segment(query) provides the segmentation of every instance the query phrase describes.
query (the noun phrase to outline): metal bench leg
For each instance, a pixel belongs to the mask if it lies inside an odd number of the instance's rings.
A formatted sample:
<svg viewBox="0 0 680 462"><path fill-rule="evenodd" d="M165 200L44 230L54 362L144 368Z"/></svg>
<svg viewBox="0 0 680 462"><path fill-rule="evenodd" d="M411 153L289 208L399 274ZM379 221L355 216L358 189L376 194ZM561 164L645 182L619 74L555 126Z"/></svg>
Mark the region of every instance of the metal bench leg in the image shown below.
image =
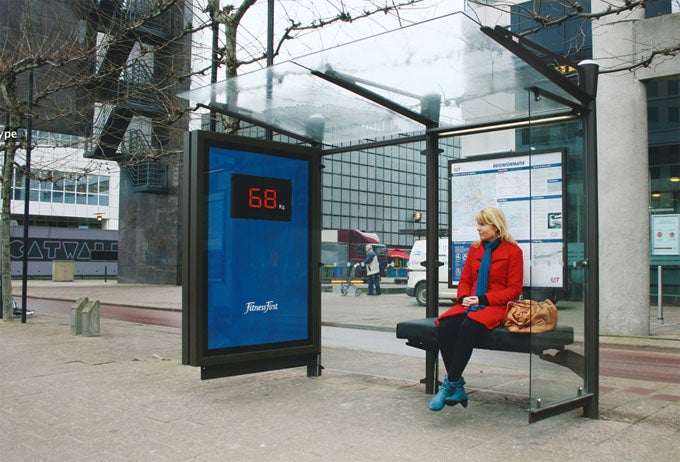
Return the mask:
<svg viewBox="0 0 680 462"><path fill-rule="evenodd" d="M432 394L436 393L439 387L438 374L438 350L430 351L432 350L426 350L426 375L425 379L426 391L427 394Z"/></svg>

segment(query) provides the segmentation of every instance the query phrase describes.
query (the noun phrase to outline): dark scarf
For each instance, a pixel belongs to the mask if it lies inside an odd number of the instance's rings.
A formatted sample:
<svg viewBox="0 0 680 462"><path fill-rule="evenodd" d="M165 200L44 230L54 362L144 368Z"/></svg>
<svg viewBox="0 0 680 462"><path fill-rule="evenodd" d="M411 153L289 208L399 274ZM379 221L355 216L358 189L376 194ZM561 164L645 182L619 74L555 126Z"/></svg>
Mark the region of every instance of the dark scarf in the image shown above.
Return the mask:
<svg viewBox="0 0 680 462"><path fill-rule="evenodd" d="M481 265L478 274L475 296L479 297L485 294L488 288L488 280L491 261L492 253L501 243L501 239L499 238L493 241L482 243L485 249L485 252L481 261ZM474 306L471 306L466 309L466 313L472 311L477 311L485 308L485 305L478 305Z"/></svg>

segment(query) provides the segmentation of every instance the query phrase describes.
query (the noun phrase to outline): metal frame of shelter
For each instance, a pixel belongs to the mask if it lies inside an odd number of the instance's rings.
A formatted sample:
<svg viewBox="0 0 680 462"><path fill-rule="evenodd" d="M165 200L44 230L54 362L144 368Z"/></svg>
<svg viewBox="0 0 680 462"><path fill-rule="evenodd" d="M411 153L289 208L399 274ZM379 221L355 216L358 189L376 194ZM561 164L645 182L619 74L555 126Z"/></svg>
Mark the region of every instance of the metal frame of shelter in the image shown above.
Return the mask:
<svg viewBox="0 0 680 462"><path fill-rule="evenodd" d="M323 156L414 142L426 142L426 254L427 296L426 318L438 315L438 257L438 234L440 138L538 126L558 121L581 120L583 146L584 238L583 259L574 263L584 270L584 389L578 396L531 411L530 422L581 407L586 418L597 418L599 393L598 256L596 111L595 102L598 68L595 62L574 63L500 26L492 28L481 25L463 13L450 15L309 55L179 95L201 107L248 122L318 148ZM432 365L438 361L436 355L427 352L425 385L428 393L435 392L438 384ZM518 107L527 94L534 96L529 106Z"/></svg>

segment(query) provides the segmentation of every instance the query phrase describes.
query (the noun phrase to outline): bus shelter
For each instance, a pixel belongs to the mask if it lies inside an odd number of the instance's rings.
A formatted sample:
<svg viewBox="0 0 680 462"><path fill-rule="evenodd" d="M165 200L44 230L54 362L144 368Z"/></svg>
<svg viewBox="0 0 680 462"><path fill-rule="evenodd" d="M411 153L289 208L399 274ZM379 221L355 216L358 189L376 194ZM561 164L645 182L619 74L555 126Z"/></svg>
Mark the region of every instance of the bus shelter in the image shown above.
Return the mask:
<svg viewBox="0 0 680 462"><path fill-rule="evenodd" d="M438 316L438 254L440 196L440 139L460 137L463 161L467 159L466 148L497 136L521 141L527 152L478 157L501 160L493 164L511 166L513 157L520 154L530 162L546 159L544 150L534 150L557 126L562 137L548 154L559 170L552 193L558 196L559 212L540 209L545 194L535 190L528 195L530 217L509 217L510 222L526 220L529 225L521 238L529 254L525 294L534 300L544 296L547 285L559 298L560 322L570 324L576 334L574 343L552 355L531 355L530 366L529 414L535 420L582 407L585 417L598 418L599 375L598 364L598 283L597 162L595 108L598 66L592 62L573 63L504 28L483 26L463 13L456 13L314 53L180 95L198 106L263 127L278 138L273 151L289 151L311 163L310 171L320 170L319 159L335 154L414 142L423 142L426 161L426 227L427 317ZM184 363L205 367L205 378L306 364L310 375L319 374L320 330L320 287L317 270L308 271L309 284L299 290L308 291L307 343L275 338L273 344L296 349L290 361L279 354L264 358L267 340L260 341L255 356L238 344L233 351L240 359L226 367L198 351L210 344L200 333L210 317L191 315L194 306L208 303L204 295L210 274L198 271L196 257L224 246L201 221L213 221L209 215L196 215L185 206L184 295L185 316ZM309 182L310 235L309 266L313 266L319 254L320 234L319 178L311 174ZM230 191L269 191L272 196L290 198L290 184L262 183L264 176L233 174ZM290 220L285 208L259 216L232 205L232 216L279 221ZM433 393L438 386L435 354L426 354L426 392ZM560 256L550 256L543 245L547 237L537 231L544 216L558 245L552 247ZM460 215L460 198L454 197L448 202L449 231L455 235L451 216ZM190 184L204 167L187 158L185 180ZM187 189L186 200L212 187L207 185ZM550 258L553 275L543 284L546 258ZM246 146L261 141L236 141L236 150L254 151ZM527 180L531 185L545 171L532 169ZM210 145L210 135L193 144L189 136L188 146ZM513 186L499 179L494 191ZM256 196L254 205L259 208L268 198Z"/></svg>

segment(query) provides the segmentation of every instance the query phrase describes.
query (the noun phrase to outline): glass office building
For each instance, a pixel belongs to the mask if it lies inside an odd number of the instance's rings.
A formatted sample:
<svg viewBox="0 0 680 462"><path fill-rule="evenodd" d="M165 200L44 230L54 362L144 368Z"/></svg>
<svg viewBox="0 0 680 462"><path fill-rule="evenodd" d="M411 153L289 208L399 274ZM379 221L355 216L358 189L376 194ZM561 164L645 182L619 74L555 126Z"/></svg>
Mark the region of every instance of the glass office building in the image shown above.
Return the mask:
<svg viewBox="0 0 680 462"><path fill-rule="evenodd" d="M424 146L423 142L329 156L324 159L322 225L324 229L354 228L377 233L387 246L410 248L415 238L424 238L426 218L425 210L425 159L422 153ZM446 161L460 156L460 148L452 138L441 142L441 156L439 186L439 224L444 234L448 220L445 205L448 201Z"/></svg>

